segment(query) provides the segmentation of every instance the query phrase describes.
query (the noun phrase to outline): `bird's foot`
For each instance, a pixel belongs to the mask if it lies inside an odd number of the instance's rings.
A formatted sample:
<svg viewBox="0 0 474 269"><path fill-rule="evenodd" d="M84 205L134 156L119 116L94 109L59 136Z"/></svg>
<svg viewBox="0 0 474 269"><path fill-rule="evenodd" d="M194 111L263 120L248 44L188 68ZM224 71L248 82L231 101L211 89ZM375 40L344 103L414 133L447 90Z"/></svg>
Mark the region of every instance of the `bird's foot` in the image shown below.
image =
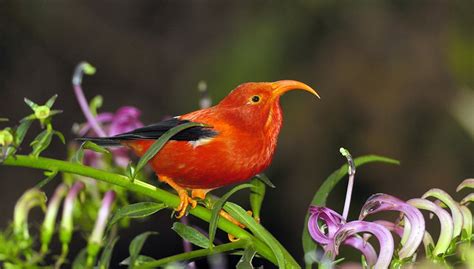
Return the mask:
<svg viewBox="0 0 474 269"><path fill-rule="evenodd" d="M243 229L247 228L246 227L246 226L238 221L230 215L230 214L223 210L220 211L220 216L221 216L229 221ZM234 242L239 240L238 238L231 234L228 234L228 237L229 241ZM248 210L247 213L250 216L254 215L252 214L254 213L250 210ZM260 218L255 218L255 219L259 224L260 222Z"/></svg>
<svg viewBox="0 0 474 269"><path fill-rule="evenodd" d="M205 200L207 193L211 190L209 189L192 189L191 192L191 197L194 198L198 198L202 200Z"/></svg>
<svg viewBox="0 0 474 269"><path fill-rule="evenodd" d="M177 212L177 216L175 216L179 219L183 217L186 213L189 204L190 206L191 204L191 208L195 208L197 205L197 201L191 198L188 194L187 190L185 189L180 189L178 190L177 191L180 199L180 203L179 206L174 210Z"/></svg>

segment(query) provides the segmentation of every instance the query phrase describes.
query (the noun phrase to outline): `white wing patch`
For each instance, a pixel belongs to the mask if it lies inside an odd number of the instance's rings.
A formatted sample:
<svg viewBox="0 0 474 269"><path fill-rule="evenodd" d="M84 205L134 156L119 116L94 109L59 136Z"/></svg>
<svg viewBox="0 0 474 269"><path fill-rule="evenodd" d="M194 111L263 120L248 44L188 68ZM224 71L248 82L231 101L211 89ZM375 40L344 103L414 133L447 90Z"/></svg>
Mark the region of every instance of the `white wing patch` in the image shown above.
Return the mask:
<svg viewBox="0 0 474 269"><path fill-rule="evenodd" d="M194 147L192 148L194 148L210 143L213 139L213 137L208 137L206 138L202 138L195 141L189 141L188 143Z"/></svg>

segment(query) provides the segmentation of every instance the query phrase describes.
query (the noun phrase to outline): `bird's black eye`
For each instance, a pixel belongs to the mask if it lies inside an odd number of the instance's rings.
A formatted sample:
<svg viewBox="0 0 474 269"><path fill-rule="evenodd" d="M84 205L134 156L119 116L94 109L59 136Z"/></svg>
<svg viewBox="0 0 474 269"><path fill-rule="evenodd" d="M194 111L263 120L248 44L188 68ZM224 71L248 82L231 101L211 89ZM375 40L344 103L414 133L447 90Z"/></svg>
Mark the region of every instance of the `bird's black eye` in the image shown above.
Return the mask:
<svg viewBox="0 0 474 269"><path fill-rule="evenodd" d="M251 100L253 103L258 103L260 100L260 96L256 95L252 97Z"/></svg>

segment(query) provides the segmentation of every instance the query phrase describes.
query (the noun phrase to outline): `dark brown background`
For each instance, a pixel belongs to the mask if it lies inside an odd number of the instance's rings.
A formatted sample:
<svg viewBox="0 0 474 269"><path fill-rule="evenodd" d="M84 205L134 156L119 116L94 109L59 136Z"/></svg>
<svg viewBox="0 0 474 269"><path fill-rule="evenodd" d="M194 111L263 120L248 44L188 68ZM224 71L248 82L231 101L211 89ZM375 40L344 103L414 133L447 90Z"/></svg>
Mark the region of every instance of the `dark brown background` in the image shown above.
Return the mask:
<svg viewBox="0 0 474 269"><path fill-rule="evenodd" d="M371 165L358 170L351 218L355 218L362 203L371 193L386 192L405 199L418 196L431 187L439 187L453 193L457 183L464 178L474 176L473 138L453 117L454 100L462 89L473 92L473 1L364 1L357 4L353 1L289 1L285 3L274 1L125 1L0 1L0 116L16 120L30 112L21 99L27 97L41 103L55 93L60 94L56 107L66 111L55 119L55 126L72 140L71 125L84 120L73 94L70 82L73 68L79 61L87 60L99 69L95 76L85 78L83 86L89 99L100 93L106 101L101 111L113 111L123 105L134 105L143 110L143 122L151 123L166 115L177 115L198 108L197 82L207 80L210 94L216 102L241 82L289 79L301 80L319 90L322 98L319 102L301 93L290 93L282 99L285 120L275 158L267 174L278 187L268 191L264 206L263 223L300 261L303 255L300 240L304 216L310 199L325 177L345 162L338 152L340 146L348 147L354 156L370 153L382 154L401 160L401 166ZM146 223L137 223L123 233L115 256L117 260L126 257L128 243L133 236L146 229L158 230L161 234L148 242L144 251L154 258L181 252L181 243L176 235L168 228L171 224L168 213L161 213ZM25 189L34 185L42 176L38 171L0 167L1 226L5 227L11 218L15 202ZM345 188L342 184L330 198L330 205L341 211ZM64 158L65 148L56 142L44 155ZM247 194L242 193L232 199L247 206Z"/></svg>

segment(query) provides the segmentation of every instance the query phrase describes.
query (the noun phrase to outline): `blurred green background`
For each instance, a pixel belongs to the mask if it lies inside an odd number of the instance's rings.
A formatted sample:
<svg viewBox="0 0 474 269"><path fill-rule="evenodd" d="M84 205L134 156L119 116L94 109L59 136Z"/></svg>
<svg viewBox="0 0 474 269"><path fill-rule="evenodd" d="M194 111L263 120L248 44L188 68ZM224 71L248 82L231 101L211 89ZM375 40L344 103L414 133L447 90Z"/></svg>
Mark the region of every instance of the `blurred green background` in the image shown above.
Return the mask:
<svg viewBox="0 0 474 269"><path fill-rule="evenodd" d="M281 99L285 120L274 161L266 173L278 188L267 191L262 222L301 262L303 256L300 239L304 216L311 198L326 176L346 162L337 149L343 145L355 156L374 153L400 159L401 167L378 164L366 165L357 172L351 217L356 219L360 207L370 194L384 192L406 199L419 196L429 188L438 187L452 193L462 179L474 176L474 100L474 1L466 1L127 1L2 1L0 6L0 116L16 121L28 113L29 109L23 102L23 96L42 103L55 93L60 94L56 106L65 113L55 118L55 127L72 140L71 124L85 121L73 94L71 83L72 70L79 61L87 60L99 69L95 76L85 78L83 86L88 99L100 93L106 100L101 111L114 111L125 104L139 107L143 112L142 121L152 123L167 115L178 115L197 109L199 97L196 84L202 80L207 82L210 95L216 103L240 83L251 81L300 80L317 89L323 99L318 101L302 93L290 93ZM156 258L182 251L182 243L170 228L172 221L167 213L161 213L144 223L136 222L121 235L115 259L126 258L129 239L145 229L157 230L161 233L146 244L145 253ZM39 171L0 167L0 227L5 227L11 218L15 202L23 192L43 177ZM346 187L341 184L330 197L330 205L341 212ZM65 147L56 140L45 156L65 157ZM247 193L243 192L232 199L248 207ZM191 217L191 222L207 227Z"/></svg>

